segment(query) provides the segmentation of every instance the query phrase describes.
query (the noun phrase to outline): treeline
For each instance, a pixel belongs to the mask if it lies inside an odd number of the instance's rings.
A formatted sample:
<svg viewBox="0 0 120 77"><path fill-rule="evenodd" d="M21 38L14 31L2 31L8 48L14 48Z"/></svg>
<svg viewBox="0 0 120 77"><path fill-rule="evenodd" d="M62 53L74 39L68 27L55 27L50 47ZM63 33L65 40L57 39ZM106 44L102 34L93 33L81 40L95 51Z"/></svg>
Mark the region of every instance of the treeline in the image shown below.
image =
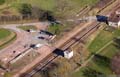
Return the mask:
<svg viewBox="0 0 120 77"><path fill-rule="evenodd" d="M51 21L55 21L55 19L53 15L52 16L52 12L45 10L41 10L40 8L31 6L32 5L24 3L19 6L21 7L18 7L18 12L19 10L20 15L16 15L6 14L0 15L0 23L5 22L17 21L26 20L34 20L34 19L42 21L43 20Z"/></svg>
<svg viewBox="0 0 120 77"><path fill-rule="evenodd" d="M0 0L0 5L1 5L5 3L5 0Z"/></svg>

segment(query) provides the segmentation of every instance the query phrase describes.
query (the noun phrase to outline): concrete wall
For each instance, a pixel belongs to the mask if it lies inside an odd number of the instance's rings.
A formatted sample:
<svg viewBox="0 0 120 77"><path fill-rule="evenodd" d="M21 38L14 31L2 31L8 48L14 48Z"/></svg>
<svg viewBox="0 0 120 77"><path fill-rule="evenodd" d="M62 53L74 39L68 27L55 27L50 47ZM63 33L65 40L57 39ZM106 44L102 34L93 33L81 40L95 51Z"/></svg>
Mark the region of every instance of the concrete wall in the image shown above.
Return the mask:
<svg viewBox="0 0 120 77"><path fill-rule="evenodd" d="M109 26L116 27L118 27L118 23L110 22L108 22Z"/></svg>
<svg viewBox="0 0 120 77"><path fill-rule="evenodd" d="M120 20L118 23L118 27L120 28Z"/></svg>

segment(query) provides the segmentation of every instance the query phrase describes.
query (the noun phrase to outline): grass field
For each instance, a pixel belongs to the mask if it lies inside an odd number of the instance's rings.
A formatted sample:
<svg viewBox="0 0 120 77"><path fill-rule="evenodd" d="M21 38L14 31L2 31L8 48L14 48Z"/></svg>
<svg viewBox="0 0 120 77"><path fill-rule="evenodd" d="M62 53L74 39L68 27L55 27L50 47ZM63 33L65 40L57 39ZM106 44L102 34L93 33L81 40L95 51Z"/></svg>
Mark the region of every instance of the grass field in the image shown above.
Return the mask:
<svg viewBox="0 0 120 77"><path fill-rule="evenodd" d="M120 35L120 30L116 30L112 32L107 31L103 30L96 36L96 37L88 47L88 50L91 52L96 52L100 49L106 44L113 40L115 37L119 37Z"/></svg>
<svg viewBox="0 0 120 77"><path fill-rule="evenodd" d="M103 66L101 62L101 65L95 64L97 63L92 60L89 62L87 67L89 67L104 74L107 75L112 75L113 74L111 68L109 67ZM104 49L103 49L101 53L99 53L99 54L107 57L111 59L118 51L119 53L119 50L111 44L108 46ZM83 67L83 68L73 74L73 77L84 77L86 76L83 76L83 72L81 72L87 68L85 67Z"/></svg>
<svg viewBox="0 0 120 77"><path fill-rule="evenodd" d="M88 49L89 47L90 52L94 52L94 53L100 50L101 50L100 52L99 54L98 52L98 54L106 57L110 59L112 59L113 56L119 52L119 50L114 44L114 42L112 42L104 48L102 50L100 49L103 47L108 43L111 41L113 41L113 38L118 37L120 37L120 30L116 30L112 32L110 32L102 30L98 35L92 42L89 46ZM98 65L95 61L94 63L93 59L88 63L88 67L89 67L106 75L110 75L113 74L111 68L108 66L103 66L102 62L101 65ZM79 70L79 71L74 73L73 76L74 77L86 77L84 76L83 76L83 72L81 72L87 68L85 67Z"/></svg>
<svg viewBox="0 0 120 77"><path fill-rule="evenodd" d="M34 6L36 6L45 10L53 10L55 6L55 0L16 0L18 4L19 3L28 3Z"/></svg>
<svg viewBox="0 0 120 77"><path fill-rule="evenodd" d="M67 15L72 15L70 14L74 15L80 11L84 6L91 6L97 3L99 0L6 0L6 3L2 5L0 5L0 13L4 11L8 11L12 14L17 15L15 14L19 15L18 11L15 9L18 9L22 3L26 3L30 4L35 7L38 7L39 9L51 11L55 14L57 14L56 16L60 14L61 15L65 14L65 15L69 14ZM64 9L61 11L59 10Z"/></svg>
<svg viewBox="0 0 120 77"><path fill-rule="evenodd" d="M0 39L3 39L9 36L11 33L9 30L4 29L0 29Z"/></svg>
<svg viewBox="0 0 120 77"><path fill-rule="evenodd" d="M15 40L16 36L17 35L13 32L9 30L5 29L2 29L1 27L0 32L0 49L1 49L8 45L13 41Z"/></svg>
<svg viewBox="0 0 120 77"><path fill-rule="evenodd" d="M104 48L100 54L107 57L111 59L115 54L119 52L119 49L116 48L113 44L114 43L111 44L105 48Z"/></svg>
<svg viewBox="0 0 120 77"><path fill-rule="evenodd" d="M31 29L35 30L38 29L34 26L21 26L17 27L23 30L27 30Z"/></svg>
<svg viewBox="0 0 120 77"><path fill-rule="evenodd" d="M53 0L16 0L18 4L19 3L28 3L34 6L36 6L43 9L48 10L54 10L57 5L56 4L60 1ZM67 1L61 0L61 1L67 3L65 4L70 3L71 3L71 5L75 4L74 5L73 7L77 6L78 7L82 6L80 7L87 5L93 5L99 1L100 0L65 0Z"/></svg>
<svg viewBox="0 0 120 77"><path fill-rule="evenodd" d="M100 33L100 34L97 35L97 36L93 41L88 47L88 50L91 52L96 52L106 44L112 40L113 38L113 34L110 32L102 30Z"/></svg>

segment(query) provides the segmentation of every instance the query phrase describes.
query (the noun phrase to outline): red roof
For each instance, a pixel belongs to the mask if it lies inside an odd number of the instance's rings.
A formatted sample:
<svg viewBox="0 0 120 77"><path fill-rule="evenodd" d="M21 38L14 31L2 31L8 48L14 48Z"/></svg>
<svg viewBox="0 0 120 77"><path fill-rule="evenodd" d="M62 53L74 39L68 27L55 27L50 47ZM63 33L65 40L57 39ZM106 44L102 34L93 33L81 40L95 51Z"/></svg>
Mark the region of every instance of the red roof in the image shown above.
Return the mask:
<svg viewBox="0 0 120 77"><path fill-rule="evenodd" d="M114 10L115 11L111 13L108 19L108 21L118 23L120 20L120 8L119 10L120 7L118 7L118 8Z"/></svg>
<svg viewBox="0 0 120 77"><path fill-rule="evenodd" d="M108 21L115 22L116 22L116 23L120 21L120 14L113 13L115 14L111 14L111 15L108 19Z"/></svg>

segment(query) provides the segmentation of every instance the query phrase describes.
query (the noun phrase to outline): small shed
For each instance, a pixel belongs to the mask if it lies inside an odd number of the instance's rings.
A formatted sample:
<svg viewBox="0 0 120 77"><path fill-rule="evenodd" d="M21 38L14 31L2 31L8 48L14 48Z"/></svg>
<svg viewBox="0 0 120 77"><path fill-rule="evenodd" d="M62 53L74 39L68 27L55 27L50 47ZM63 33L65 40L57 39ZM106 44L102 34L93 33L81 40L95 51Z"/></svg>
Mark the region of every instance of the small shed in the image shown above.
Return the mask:
<svg viewBox="0 0 120 77"><path fill-rule="evenodd" d="M67 51L64 51L64 57L68 59L69 59L73 57L73 51L69 50L65 50Z"/></svg>

